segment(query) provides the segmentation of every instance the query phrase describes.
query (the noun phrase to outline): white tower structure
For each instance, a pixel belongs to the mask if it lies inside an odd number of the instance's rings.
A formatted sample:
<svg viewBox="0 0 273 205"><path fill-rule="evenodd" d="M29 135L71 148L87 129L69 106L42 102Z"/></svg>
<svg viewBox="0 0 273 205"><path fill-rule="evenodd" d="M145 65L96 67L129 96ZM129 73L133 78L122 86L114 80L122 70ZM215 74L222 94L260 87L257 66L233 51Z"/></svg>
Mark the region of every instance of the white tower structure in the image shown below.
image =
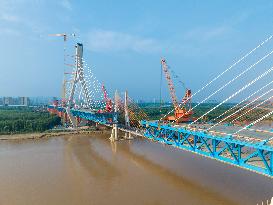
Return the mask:
<svg viewBox="0 0 273 205"><path fill-rule="evenodd" d="M128 92L126 89L124 97L124 103L125 119L125 128L128 129L130 128L130 120L129 115L128 100ZM125 139L132 139L131 132L129 131L130 132L125 132Z"/></svg>
<svg viewBox="0 0 273 205"><path fill-rule="evenodd" d="M112 129L112 131L110 139L112 141L117 141L119 139L118 136L118 128L117 123L114 123ZM119 97L117 89L115 92L114 102L115 100L114 105L114 112L118 112L118 109Z"/></svg>
<svg viewBox="0 0 273 205"><path fill-rule="evenodd" d="M126 89L124 97L124 103L125 117L125 125L126 127L130 127L129 111L128 108L128 92Z"/></svg>
<svg viewBox="0 0 273 205"><path fill-rule="evenodd" d="M87 85L85 81L84 75L83 60L83 45L79 43L77 43L76 47L75 45L76 50L75 61L76 65L75 66L75 70L72 82L71 89L68 101L67 110L66 110L73 127L77 127L77 123L75 119L71 113L71 107L72 109L74 105L73 103L76 86L78 84L80 84L83 92L86 105L88 105L91 103L91 99L89 94Z"/></svg>

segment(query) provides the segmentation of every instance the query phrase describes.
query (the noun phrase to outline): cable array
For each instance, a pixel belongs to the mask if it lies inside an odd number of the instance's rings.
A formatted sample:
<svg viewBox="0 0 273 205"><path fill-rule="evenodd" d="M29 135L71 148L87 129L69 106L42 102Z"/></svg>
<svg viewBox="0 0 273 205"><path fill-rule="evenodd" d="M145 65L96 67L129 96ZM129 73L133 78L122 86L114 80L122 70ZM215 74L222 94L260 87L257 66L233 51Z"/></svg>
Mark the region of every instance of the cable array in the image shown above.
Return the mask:
<svg viewBox="0 0 273 205"><path fill-rule="evenodd" d="M193 95L192 93L192 98L196 95L202 91L218 79L231 70L238 64L242 61L246 59L248 57L253 53L270 41L272 39L273 35L270 35L270 36L246 54L234 63L221 73L215 77L201 88L196 92ZM187 114L194 109L202 103L204 102L213 96L225 87L227 86L227 85L217 91L215 91L215 93L210 95L188 111L188 112L184 113ZM253 65L247 69L245 70L248 70L252 68L260 62L262 61L270 55L271 55L273 51L270 52L270 53L265 56ZM173 109L170 111L162 117L161 116L160 121L170 114L175 110ZM232 82L237 79L238 77L236 79L232 80ZM178 119L174 122L176 122L180 119ZM242 73L241 75L243 75ZM230 83L227 84L230 84L231 82ZM181 117L183 117L182 115Z"/></svg>
<svg viewBox="0 0 273 205"><path fill-rule="evenodd" d="M229 112L230 112L246 102L249 99L253 96L261 91L273 83L273 81L270 82L261 88L250 95L246 98L241 101L233 106L229 109L223 113L221 114L217 117L212 120L213 122L215 121ZM248 104L247 105L248 107Z"/></svg>
<svg viewBox="0 0 273 205"><path fill-rule="evenodd" d="M273 89L272 89L268 91L259 96L245 105L239 109L229 115L220 121L215 124L209 128L207 129L209 130L216 126L222 122L227 120L228 119L241 111L246 108L250 105L257 101L270 92L273 91ZM237 119L239 118L237 118L233 120L232 119L231 123L233 122Z"/></svg>
<svg viewBox="0 0 273 205"><path fill-rule="evenodd" d="M237 95L242 92L247 88L253 84L257 81L268 75L269 73L273 71L273 67L272 67L266 71L259 76L257 77L249 83L241 88L237 91L231 95L223 101L216 106L211 109L204 114L200 117L199 117L191 123L189 124L191 125L196 122L200 119L201 119L208 114L217 108L231 99Z"/></svg>

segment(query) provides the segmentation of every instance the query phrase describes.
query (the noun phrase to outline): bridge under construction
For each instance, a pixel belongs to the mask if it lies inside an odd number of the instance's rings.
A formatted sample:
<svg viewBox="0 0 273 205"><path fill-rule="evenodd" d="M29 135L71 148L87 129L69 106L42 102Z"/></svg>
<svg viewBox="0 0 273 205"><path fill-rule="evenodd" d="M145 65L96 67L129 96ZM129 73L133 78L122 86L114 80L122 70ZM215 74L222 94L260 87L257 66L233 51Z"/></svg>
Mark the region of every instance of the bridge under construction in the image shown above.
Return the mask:
<svg viewBox="0 0 273 205"><path fill-rule="evenodd" d="M83 44L76 42L75 49L75 54L71 55L75 63L69 64L65 60L64 65L72 67L72 72L65 72L70 78L64 79L62 99L54 102L48 106L48 111L61 117L64 125L76 129L81 126L92 123L104 125L112 128L110 140L119 140L121 137L127 139L133 139L133 137L140 136L187 151L261 174L269 177L273 177L273 133L272 124L267 128L260 128L256 125L273 116L272 99L273 84L272 77L273 67L269 67L264 70L252 78L241 87L237 87L235 91L229 96L224 96L224 100L216 104L211 108L197 117L193 117L197 107L208 101L218 93L222 93L225 88L246 77L249 71L253 70L260 63L269 59L273 51L269 52L257 61L244 69L221 86L217 87L202 100L192 105L193 98L201 92L205 92L208 87L214 86L214 82L219 79L224 78L225 74L232 71L243 61L250 57L256 51L271 41L273 36L270 36L201 88L197 92L193 93L188 87L184 86L185 92L181 101L178 100L173 80L175 76L171 74L171 70L167 63L166 59L161 59L161 70L165 77L172 101L173 109L165 115L161 115L159 120L151 120L141 107L130 98L126 90L122 96L116 91L112 99L109 95L105 86L97 80L92 70L85 62L83 56ZM242 97L241 101L229 107L229 109L221 113L216 117L207 121L206 117L222 105L229 102L243 93L248 97ZM242 125L237 123L249 114L255 115L253 120ZM63 36L65 44L67 40L67 34L60 34L59 36ZM65 52L65 57L68 56Z"/></svg>

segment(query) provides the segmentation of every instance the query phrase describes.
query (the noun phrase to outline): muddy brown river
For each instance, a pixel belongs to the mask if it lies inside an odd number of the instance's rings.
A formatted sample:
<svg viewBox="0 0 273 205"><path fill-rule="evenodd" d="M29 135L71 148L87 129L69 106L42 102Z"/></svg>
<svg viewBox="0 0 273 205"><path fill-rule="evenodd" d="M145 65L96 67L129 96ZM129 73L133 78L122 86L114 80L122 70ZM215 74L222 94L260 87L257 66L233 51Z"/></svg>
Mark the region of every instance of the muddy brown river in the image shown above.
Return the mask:
<svg viewBox="0 0 273 205"><path fill-rule="evenodd" d="M273 196L273 179L206 158L172 147L153 142L142 138L138 138L130 141L126 140L111 143L108 139L109 135L98 134L78 135L36 140L8 141L0 141L0 205L122 205L161 205L169 204L216 205L241 204L254 205Z"/></svg>

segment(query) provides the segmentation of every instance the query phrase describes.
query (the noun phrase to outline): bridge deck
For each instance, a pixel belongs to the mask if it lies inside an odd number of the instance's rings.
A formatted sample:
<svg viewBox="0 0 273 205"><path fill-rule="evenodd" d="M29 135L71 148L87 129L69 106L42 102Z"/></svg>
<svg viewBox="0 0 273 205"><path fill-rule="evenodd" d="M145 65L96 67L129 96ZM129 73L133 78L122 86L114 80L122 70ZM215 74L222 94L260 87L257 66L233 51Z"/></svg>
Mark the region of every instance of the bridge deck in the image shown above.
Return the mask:
<svg viewBox="0 0 273 205"><path fill-rule="evenodd" d="M259 125L261 126L256 126L242 131L238 134L232 136L235 139L246 141L258 142L258 143L273 137L273 133L271 127L268 125ZM227 135L231 135L242 128L241 126L235 125L229 125L221 124L216 126L212 129L208 131L208 133L214 136L218 136L226 137ZM207 124L203 123L205 124L195 124L191 126L192 130L194 130L204 132L212 126L212 124ZM179 125L173 125L173 127L178 128L188 127L187 126L187 124L181 124ZM273 140L268 142L269 145L270 143L273 147Z"/></svg>

